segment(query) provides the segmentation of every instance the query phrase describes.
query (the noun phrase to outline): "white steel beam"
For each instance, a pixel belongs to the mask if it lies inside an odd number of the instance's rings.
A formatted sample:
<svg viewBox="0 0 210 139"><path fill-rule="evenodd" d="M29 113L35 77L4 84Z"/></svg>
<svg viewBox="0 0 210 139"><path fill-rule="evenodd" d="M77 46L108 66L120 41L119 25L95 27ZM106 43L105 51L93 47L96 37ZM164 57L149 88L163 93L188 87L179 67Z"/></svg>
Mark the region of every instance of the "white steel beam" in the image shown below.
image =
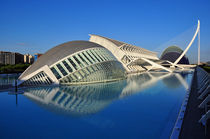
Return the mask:
<svg viewBox="0 0 210 139"><path fill-rule="evenodd" d="M169 72L171 72L173 71L165 67L150 60L145 58L140 58L143 60L147 62L153 66L151 67L158 68L165 70ZM151 69L150 68L150 70L151 70Z"/></svg>

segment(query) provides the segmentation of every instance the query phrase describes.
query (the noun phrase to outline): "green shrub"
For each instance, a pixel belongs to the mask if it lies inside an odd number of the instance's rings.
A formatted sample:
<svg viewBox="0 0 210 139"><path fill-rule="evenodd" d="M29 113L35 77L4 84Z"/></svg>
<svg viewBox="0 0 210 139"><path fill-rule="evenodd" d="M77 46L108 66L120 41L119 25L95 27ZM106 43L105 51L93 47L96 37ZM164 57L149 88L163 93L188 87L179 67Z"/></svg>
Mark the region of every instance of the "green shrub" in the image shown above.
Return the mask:
<svg viewBox="0 0 210 139"><path fill-rule="evenodd" d="M30 65L31 64L17 64L15 65L0 65L0 73L20 73L26 70Z"/></svg>

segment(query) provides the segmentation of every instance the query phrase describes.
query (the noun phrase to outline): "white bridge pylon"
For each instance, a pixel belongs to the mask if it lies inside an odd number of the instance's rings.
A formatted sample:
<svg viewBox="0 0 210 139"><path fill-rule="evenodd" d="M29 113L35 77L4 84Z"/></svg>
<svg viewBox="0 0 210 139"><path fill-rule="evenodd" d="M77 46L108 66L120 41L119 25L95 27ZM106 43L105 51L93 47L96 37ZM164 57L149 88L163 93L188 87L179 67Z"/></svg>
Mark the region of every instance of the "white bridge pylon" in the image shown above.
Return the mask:
<svg viewBox="0 0 210 139"><path fill-rule="evenodd" d="M157 53L132 45L122 42L108 38L97 35L89 35L91 36L89 41L96 43L101 45L107 49L115 56L118 61L120 61L123 66L126 70L128 72L144 71L146 69L148 72L152 69L160 69L164 70L168 72L172 72L175 70L175 66L177 68L183 69L187 67L191 67L188 65L182 65L178 64L179 62L183 57L191 46L197 35L199 40L198 43L198 53L200 52L199 50L200 36L199 38L200 32L200 22L198 19L198 23L196 31L192 39L185 50L182 53L177 59L174 63L169 61L164 61L160 60L157 56ZM167 62L170 67L164 67L162 63L163 62ZM138 65L138 61L139 63L143 62L148 64L151 66L147 66L145 63L146 66L139 64ZM199 63L199 59L198 57L198 61Z"/></svg>
<svg viewBox="0 0 210 139"><path fill-rule="evenodd" d="M184 69L184 66L180 65L178 65L179 62L187 52L193 43L197 35L198 37L198 65L200 61L200 20L198 20L198 23L196 31L192 39L186 48L182 53L177 59L174 63L173 63L169 61L166 61L172 66L169 68L167 68L150 60L145 58L140 58L143 60L147 62L153 66L149 69L148 70L148 71L152 69L153 68L160 68L169 72L172 72L173 69L175 69L175 66L181 69Z"/></svg>
<svg viewBox="0 0 210 139"><path fill-rule="evenodd" d="M191 46L199 32L200 35L200 20L198 20L198 23L196 31L192 39L185 50L183 52L179 57L172 65L174 67L175 65L176 67L178 63L183 57ZM199 35L198 38L199 40L198 40L200 44L200 37ZM200 55L199 53L198 58L199 59L201 58L199 57ZM200 45L199 43L198 48Z"/></svg>

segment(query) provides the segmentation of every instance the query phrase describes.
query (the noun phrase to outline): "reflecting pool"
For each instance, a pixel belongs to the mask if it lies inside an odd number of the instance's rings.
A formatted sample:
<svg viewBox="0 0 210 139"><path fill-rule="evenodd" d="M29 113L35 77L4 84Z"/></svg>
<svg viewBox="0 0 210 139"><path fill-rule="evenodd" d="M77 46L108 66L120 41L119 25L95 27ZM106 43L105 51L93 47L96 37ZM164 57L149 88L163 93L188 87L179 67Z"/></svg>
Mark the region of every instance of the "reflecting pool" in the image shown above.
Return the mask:
<svg viewBox="0 0 210 139"><path fill-rule="evenodd" d="M4 85L12 85L16 78L17 79L18 78L20 74L0 74L0 87Z"/></svg>
<svg viewBox="0 0 210 139"><path fill-rule="evenodd" d="M130 75L127 79L116 82L75 86L45 87L24 88L24 94L14 95L7 92L0 93L0 108L1 112L0 117L0 138L85 138L165 138L169 138L179 112L183 100L192 78L192 74L164 73L145 73L137 75Z"/></svg>

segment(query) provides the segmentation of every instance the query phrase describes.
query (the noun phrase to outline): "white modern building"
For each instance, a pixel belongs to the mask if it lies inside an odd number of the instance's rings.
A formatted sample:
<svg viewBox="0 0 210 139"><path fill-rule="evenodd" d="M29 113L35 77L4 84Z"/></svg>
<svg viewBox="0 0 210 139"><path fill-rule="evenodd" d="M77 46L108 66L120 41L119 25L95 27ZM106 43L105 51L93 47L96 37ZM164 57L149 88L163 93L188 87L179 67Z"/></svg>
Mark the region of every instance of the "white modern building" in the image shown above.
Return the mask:
<svg viewBox="0 0 210 139"><path fill-rule="evenodd" d="M128 72L143 71L146 69L139 64L135 64L137 60L141 60L146 61L143 59L154 60L158 60L157 53L152 51L147 50L143 48L139 47L129 44L119 41L104 37L97 35L90 35L90 41L101 45L110 51L117 59L117 60L121 62L124 67L127 71ZM151 67L150 65L149 67Z"/></svg>
<svg viewBox="0 0 210 139"><path fill-rule="evenodd" d="M149 71L153 69L159 69L171 72L177 67L183 69L185 65L177 65L180 61L185 55L188 50L191 46L195 39L198 34L199 37L200 27L200 22L198 21L197 29L192 39L184 51L181 50L178 54L176 58L173 62L170 61L172 54L174 55L178 53L178 48L171 47L167 50L165 57L169 57L169 61L165 60L165 61L161 60L157 57L157 53L147 50L143 48L132 45L119 41L97 35L90 35L90 41L73 41L61 44L51 49L44 54L33 64L20 76L18 81L18 85L28 85L26 86L57 84L83 84L90 83L103 82L114 81L126 78L126 73L138 72L145 71ZM161 64L164 62L167 62L170 67L165 67Z"/></svg>
<svg viewBox="0 0 210 139"><path fill-rule="evenodd" d="M92 42L86 41L73 41L64 43L53 48L48 51L43 55L21 74L18 81L18 85L31 86L41 85L60 84L80 84L102 82L106 82L123 79L125 78L125 70L121 64L107 49L100 45Z"/></svg>

